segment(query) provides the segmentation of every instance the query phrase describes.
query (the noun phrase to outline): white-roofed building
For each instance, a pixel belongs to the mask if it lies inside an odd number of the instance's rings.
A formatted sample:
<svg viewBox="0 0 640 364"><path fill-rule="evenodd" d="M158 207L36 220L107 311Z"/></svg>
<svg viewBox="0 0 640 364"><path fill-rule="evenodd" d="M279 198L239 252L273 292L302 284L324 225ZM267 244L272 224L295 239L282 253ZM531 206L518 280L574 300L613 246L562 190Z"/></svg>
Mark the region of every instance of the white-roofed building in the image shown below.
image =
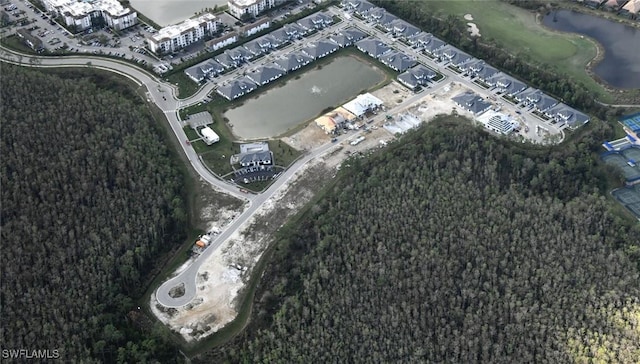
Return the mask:
<svg viewBox="0 0 640 364"><path fill-rule="evenodd" d="M180 23L160 29L158 32L147 38L149 49L153 52L160 54L170 53L185 47L202 39L208 35L211 35L217 31L220 22L217 17L209 13L205 13L195 18L188 19Z"/></svg>
<svg viewBox="0 0 640 364"><path fill-rule="evenodd" d="M73 27L77 31L88 29L95 25L100 25L104 24L116 30L122 30L137 24L137 13L129 8L124 8L118 0L89 0L80 2L75 0L41 0L42 3L46 10L59 15L64 18L65 24L69 27Z"/></svg>
<svg viewBox="0 0 640 364"><path fill-rule="evenodd" d="M230 13L237 18L248 17L256 17L260 14L266 10L273 8L276 4L275 0L230 0L227 2Z"/></svg>
<svg viewBox="0 0 640 364"><path fill-rule="evenodd" d="M486 112L482 115L476 118L478 121L483 124L486 128L499 134L507 135L513 131L517 125L517 121L504 114L491 110Z"/></svg>
<svg viewBox="0 0 640 364"><path fill-rule="evenodd" d="M345 109L357 117L362 117L365 113L376 110L383 105L382 101L369 93L367 93L358 96L353 100L343 105L344 110Z"/></svg>
<svg viewBox="0 0 640 364"><path fill-rule="evenodd" d="M202 135L203 139L207 145L211 145L219 141L220 139L216 132L212 130L212 129L208 127L204 127L204 128L200 130L200 134Z"/></svg>

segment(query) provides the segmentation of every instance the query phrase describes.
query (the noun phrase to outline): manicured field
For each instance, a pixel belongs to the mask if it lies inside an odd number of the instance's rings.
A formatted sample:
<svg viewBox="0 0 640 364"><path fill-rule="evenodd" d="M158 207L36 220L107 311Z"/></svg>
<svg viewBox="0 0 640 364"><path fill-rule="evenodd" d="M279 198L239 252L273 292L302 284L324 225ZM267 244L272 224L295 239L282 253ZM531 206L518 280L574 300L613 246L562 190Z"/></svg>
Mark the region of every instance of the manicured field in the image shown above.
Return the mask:
<svg viewBox="0 0 640 364"><path fill-rule="evenodd" d="M601 95L603 100L609 99L606 90L588 75L585 69L586 64L596 56L597 50L595 45L589 40L576 35L555 32L547 29L536 23L535 13L495 0L470 1L426 1L418 3L424 8L437 14L443 19L452 14L466 22L472 22L476 24L483 39L493 40L516 55L530 61L546 64L560 72L584 83L591 91ZM464 14L471 14L474 20L470 21L464 19Z"/></svg>

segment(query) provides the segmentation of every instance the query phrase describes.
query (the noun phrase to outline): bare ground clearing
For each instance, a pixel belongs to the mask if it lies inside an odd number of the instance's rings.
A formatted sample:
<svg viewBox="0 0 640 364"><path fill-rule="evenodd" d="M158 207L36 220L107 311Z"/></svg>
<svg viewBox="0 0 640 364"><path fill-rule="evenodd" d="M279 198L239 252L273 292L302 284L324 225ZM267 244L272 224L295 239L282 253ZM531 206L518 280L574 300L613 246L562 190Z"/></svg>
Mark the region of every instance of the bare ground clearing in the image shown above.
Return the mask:
<svg viewBox="0 0 640 364"><path fill-rule="evenodd" d="M190 304L178 309L167 309L158 304L154 296L151 297L151 309L159 319L181 335L187 341L199 340L213 334L236 317L238 304L238 295L248 282L253 269L271 241L275 231L312 198L319 184L330 177L332 173L322 160L317 160L299 171L296 175L282 190L267 201L241 231L235 234L210 256L198 273L197 292L196 296Z"/></svg>

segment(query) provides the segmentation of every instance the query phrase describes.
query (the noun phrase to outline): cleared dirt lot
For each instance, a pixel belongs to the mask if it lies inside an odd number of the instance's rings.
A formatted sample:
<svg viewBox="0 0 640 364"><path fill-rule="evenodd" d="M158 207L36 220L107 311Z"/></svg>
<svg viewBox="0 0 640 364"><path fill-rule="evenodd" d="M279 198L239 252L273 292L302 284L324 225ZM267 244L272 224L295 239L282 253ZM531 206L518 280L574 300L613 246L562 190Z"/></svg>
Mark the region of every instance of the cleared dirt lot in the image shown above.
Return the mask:
<svg viewBox="0 0 640 364"><path fill-rule="evenodd" d="M331 178L331 170L322 159L317 159L299 171L296 175L282 190L267 201L242 230L236 233L213 253L198 272L196 296L190 304L177 309L164 307L158 304L153 294L150 300L150 305L154 313L159 319L181 335L187 341L199 340L213 334L236 317L239 294L249 281L253 269L268 246L277 229L310 200L324 180Z"/></svg>

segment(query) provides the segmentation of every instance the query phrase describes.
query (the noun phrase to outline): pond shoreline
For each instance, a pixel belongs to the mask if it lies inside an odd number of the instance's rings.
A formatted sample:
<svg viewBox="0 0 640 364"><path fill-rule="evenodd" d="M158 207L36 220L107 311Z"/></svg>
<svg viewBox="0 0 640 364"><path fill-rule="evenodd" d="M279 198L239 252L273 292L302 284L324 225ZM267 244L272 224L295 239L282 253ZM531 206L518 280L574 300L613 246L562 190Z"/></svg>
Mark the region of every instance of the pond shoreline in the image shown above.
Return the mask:
<svg viewBox="0 0 640 364"><path fill-rule="evenodd" d="M595 15L579 11L574 8L564 8L560 7L546 12L545 14L537 13L536 22L542 27L551 32L562 34L571 34L587 40L596 47L596 54L585 66L585 70L589 76L605 88L612 94L631 91L640 88L640 83L637 85L633 84L627 85L616 85L611 82L620 82L617 78L607 79L602 73L608 73L609 76L615 77L610 68L601 69L600 75L597 69L604 62L614 62L618 59L606 60L608 54L605 46L600 39L595 38L592 34L587 34L580 29L571 24L566 25L574 29L560 29L552 28L549 24L549 17L554 16L553 22L556 23L556 16L562 12L562 16L574 16L580 16L593 17L605 22L611 22L618 26L627 27L637 32L637 29L628 25L623 22L613 22L607 18L594 16ZM612 37L612 34L602 33L603 38L607 36ZM624 55L616 55L624 62ZM635 60L629 60L629 63L633 64ZM606 30L611 30L608 26ZM638 77L640 80L640 72Z"/></svg>

